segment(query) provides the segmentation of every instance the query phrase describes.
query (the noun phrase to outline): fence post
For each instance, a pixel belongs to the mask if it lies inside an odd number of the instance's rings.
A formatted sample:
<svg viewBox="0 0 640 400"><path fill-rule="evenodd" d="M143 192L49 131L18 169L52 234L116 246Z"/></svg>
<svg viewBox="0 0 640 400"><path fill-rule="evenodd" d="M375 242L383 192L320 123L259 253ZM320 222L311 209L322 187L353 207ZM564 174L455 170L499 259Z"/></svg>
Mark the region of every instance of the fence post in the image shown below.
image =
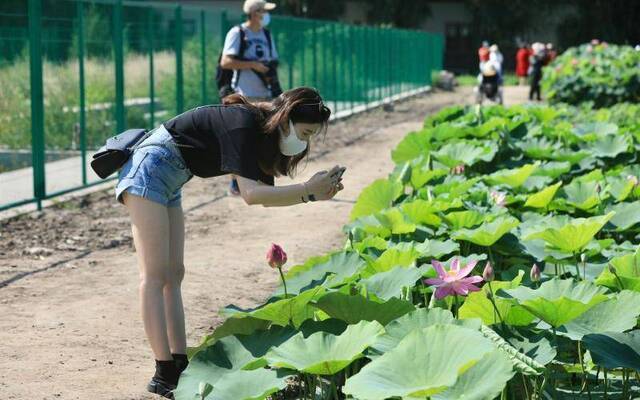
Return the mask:
<svg viewBox="0 0 640 400"><path fill-rule="evenodd" d="M312 79L314 87L318 87L317 72L317 21L313 19L312 42L312 49L313 47L312 56Z"/></svg>
<svg viewBox="0 0 640 400"><path fill-rule="evenodd" d="M356 48L354 45L354 27L350 25L347 26L348 37L347 41L348 45L347 53L349 62L349 93L351 112L353 112L355 105L355 96L354 83L355 79L354 70L354 49Z"/></svg>
<svg viewBox="0 0 640 400"><path fill-rule="evenodd" d="M334 107L337 114L338 110L338 94L337 71L337 62L335 58L332 64L333 91L334 101ZM331 23L331 34L332 54L333 58L337 56L337 48L336 27L336 23Z"/></svg>
<svg viewBox="0 0 640 400"><path fill-rule="evenodd" d="M225 37L226 39L227 27L227 11L223 9L220 15L220 31L221 43L221 47L224 47Z"/></svg>
<svg viewBox="0 0 640 400"><path fill-rule="evenodd" d="M222 10L220 14L220 36L221 40L220 44L221 52L224 48L224 44L227 32L227 12L226 10ZM218 102L221 102L221 99L218 98ZM219 97L219 93L217 96ZM217 89L216 92L217 94Z"/></svg>
<svg viewBox="0 0 640 400"><path fill-rule="evenodd" d="M155 124L155 91L154 68L154 44L153 17L153 8L149 7L147 15L147 36L149 52L149 88L150 104L149 108L150 116L150 128L152 129Z"/></svg>
<svg viewBox="0 0 640 400"><path fill-rule="evenodd" d="M201 34L200 38L201 44L201 89L202 105L207 104L207 92L206 59L206 39L205 10L201 10L200 15Z"/></svg>
<svg viewBox="0 0 640 400"><path fill-rule="evenodd" d="M115 82L116 96L115 101L116 133L121 132L125 129L124 89L124 69L123 65L124 61L123 38L123 7L122 0L116 0L113 11L114 30L113 31L114 56L115 68Z"/></svg>
<svg viewBox="0 0 640 400"><path fill-rule="evenodd" d="M31 129L32 139L32 161L34 198L36 198L38 211L42 208L42 199L46 196L45 175L45 171L44 167L45 159L44 115L43 80L41 38L41 0L29 0L28 22L29 28L30 72Z"/></svg>
<svg viewBox="0 0 640 400"><path fill-rule="evenodd" d="M80 93L79 102L79 122L80 130L79 134L82 169L82 184L87 185L86 156L86 117L85 106L86 108L85 85L84 56L84 45L85 47L84 36L83 2L76 2L77 6L78 50L79 76L79 89Z"/></svg>
<svg viewBox="0 0 640 400"><path fill-rule="evenodd" d="M182 20L182 6L178 5L175 9L175 32L176 40L175 44L176 64L176 113L181 114L184 110L183 74L182 51L183 38L182 35L183 31Z"/></svg>

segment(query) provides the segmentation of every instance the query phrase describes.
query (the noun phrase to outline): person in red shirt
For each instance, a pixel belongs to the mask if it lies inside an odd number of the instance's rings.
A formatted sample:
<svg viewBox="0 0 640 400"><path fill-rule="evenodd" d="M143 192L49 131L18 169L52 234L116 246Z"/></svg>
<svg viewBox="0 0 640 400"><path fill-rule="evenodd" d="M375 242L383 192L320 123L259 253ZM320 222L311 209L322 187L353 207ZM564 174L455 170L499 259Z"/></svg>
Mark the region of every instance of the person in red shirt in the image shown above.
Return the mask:
<svg viewBox="0 0 640 400"><path fill-rule="evenodd" d="M526 85L526 80L528 75L529 63L529 58L531 54L531 50L528 44L525 43L521 45L516 54L516 74L519 80L520 87Z"/></svg>

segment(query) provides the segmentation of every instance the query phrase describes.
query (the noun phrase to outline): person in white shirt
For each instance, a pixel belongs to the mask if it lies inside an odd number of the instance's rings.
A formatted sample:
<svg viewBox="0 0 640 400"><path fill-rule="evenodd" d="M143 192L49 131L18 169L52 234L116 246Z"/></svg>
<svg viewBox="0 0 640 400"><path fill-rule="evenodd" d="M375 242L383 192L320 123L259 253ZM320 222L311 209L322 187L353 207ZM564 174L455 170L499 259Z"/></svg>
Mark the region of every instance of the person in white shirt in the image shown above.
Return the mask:
<svg viewBox="0 0 640 400"><path fill-rule="evenodd" d="M222 56L220 63L222 68L235 70L232 85L235 92L244 96L250 101L261 101L270 100L274 97L270 89L265 84L258 74L266 74L270 69L264 64L278 60L278 55L274 41L270 34L265 28L269 24L270 18L269 12L277 6L263 0L245 0L243 10L248 19L243 24L233 27L226 35ZM243 35L245 43L241 47L241 39Z"/></svg>
<svg viewBox="0 0 640 400"><path fill-rule="evenodd" d="M270 11L276 8L276 4L260 0L245 0L243 10L248 19L242 24L234 27L227 33L220 62L222 68L234 70L231 86L235 92L244 96L249 102L259 102L273 100L275 94L272 90L258 74L265 74L269 72L269 67L265 64L278 60L278 55L274 41L269 31L264 28L270 23ZM240 192L236 178L232 178L228 193L233 196L239 196ZM240 43L244 39L244 44Z"/></svg>

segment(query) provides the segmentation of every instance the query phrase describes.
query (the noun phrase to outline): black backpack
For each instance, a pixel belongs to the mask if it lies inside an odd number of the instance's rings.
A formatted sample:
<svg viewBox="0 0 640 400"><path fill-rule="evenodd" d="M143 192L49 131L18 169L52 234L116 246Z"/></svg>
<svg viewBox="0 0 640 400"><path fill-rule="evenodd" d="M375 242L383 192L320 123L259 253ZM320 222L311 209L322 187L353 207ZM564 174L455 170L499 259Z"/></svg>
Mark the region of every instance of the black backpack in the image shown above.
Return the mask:
<svg viewBox="0 0 640 400"><path fill-rule="evenodd" d="M220 64L223 54L223 48L219 55L216 72L216 81L220 100L229 95L235 93L231 85L233 77L234 70L222 68ZM238 56L238 59L242 60L245 51L247 47L246 39L244 30L241 25L237 25L240 35L240 47ZM269 55L272 56L272 40L270 32L265 28L263 28L267 39L269 50Z"/></svg>

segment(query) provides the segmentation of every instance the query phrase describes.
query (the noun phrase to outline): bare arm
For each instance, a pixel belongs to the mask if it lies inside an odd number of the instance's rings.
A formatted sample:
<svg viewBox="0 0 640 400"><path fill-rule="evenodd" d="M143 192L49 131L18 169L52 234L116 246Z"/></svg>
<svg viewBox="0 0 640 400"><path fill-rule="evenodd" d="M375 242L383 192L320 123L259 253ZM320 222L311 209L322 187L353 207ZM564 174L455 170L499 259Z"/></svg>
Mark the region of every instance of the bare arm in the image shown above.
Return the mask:
<svg viewBox="0 0 640 400"><path fill-rule="evenodd" d="M229 55L223 55L220 62L220 66L225 69L241 70L244 69L253 69L263 73L269 70L267 67L260 63L255 61L243 61L238 59L233 56Z"/></svg>
<svg viewBox="0 0 640 400"><path fill-rule="evenodd" d="M308 195L304 184L298 184L282 186L277 187L268 185L258 181L236 176L240 191L242 197L248 205L255 205L260 204L265 207L284 206L288 206L302 203L308 201Z"/></svg>
<svg viewBox="0 0 640 400"><path fill-rule="evenodd" d="M332 174L336 172L338 168L336 165L332 170L319 172L307 182L299 184L280 186L270 186L258 181L236 176L240 191L242 197L248 205L262 204L264 207L287 206L303 203L309 201L309 196L313 195L316 200L328 200L334 197L338 191L342 190L343 186L339 178L332 177Z"/></svg>

